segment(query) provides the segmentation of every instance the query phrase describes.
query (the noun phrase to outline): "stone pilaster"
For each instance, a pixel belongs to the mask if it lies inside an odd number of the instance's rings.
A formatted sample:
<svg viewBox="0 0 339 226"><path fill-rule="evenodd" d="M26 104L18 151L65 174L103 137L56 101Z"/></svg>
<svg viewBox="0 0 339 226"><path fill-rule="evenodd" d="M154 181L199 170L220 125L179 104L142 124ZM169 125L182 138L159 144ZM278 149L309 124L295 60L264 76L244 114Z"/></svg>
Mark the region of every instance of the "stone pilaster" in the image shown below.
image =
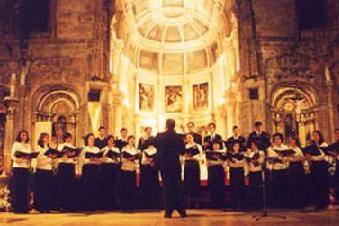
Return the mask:
<svg viewBox="0 0 339 226"><path fill-rule="evenodd" d="M123 102L123 94L120 89L121 75L122 77L121 68L122 63L121 58L121 54L123 47L123 40L117 39L115 38L111 41L113 42L112 51L112 60L111 64L112 66L111 70L112 94L112 109L113 107L112 113L113 131L115 136L118 136L120 134L120 130L122 126L122 122Z"/></svg>
<svg viewBox="0 0 339 226"><path fill-rule="evenodd" d="M327 85L327 93L328 111L328 121L329 137L328 137L331 142L335 140L334 133L336 128L334 127L336 126L335 123L336 123L335 116L334 100L333 96L334 92L334 85L332 81L328 81L326 85Z"/></svg>
<svg viewBox="0 0 339 226"><path fill-rule="evenodd" d="M226 111L225 124L225 130L227 137L231 136L232 134L232 128L233 126L238 124L238 111L237 107L238 103L237 90L234 88L230 88L232 89L227 90L225 95L226 97L225 107Z"/></svg>
<svg viewBox="0 0 339 226"><path fill-rule="evenodd" d="M10 173L11 167L11 149L14 142L15 137L14 118L14 114L16 110L17 105L19 101L16 99L12 97L6 97L5 99L5 103L7 107L6 122L5 127L5 131L4 152L4 171L6 174Z"/></svg>
<svg viewBox="0 0 339 226"><path fill-rule="evenodd" d="M120 134L120 130L122 126L122 112L123 108L122 103L123 97L123 93L116 88L113 88L112 94L112 98L113 116L113 129L115 136L118 136Z"/></svg>

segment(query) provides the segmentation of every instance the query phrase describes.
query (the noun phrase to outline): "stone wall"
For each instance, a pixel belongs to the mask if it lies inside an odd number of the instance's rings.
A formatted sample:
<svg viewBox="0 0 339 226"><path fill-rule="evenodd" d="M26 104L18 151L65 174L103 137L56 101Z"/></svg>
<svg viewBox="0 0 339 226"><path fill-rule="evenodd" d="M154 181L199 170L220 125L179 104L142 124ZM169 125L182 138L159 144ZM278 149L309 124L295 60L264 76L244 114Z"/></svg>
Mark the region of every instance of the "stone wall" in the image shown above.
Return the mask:
<svg viewBox="0 0 339 226"><path fill-rule="evenodd" d="M253 3L253 8L255 15L257 35L260 37L294 37L297 27L295 8L294 4L295 0L254 0Z"/></svg>
<svg viewBox="0 0 339 226"><path fill-rule="evenodd" d="M240 56L239 89L241 93L241 100L239 104L239 122L245 134L251 131L254 121L259 120L263 121L269 131L273 131L271 96L275 89L284 84L305 84L305 87L313 87L318 97L318 110L321 118L319 128L329 137L328 127L331 123L338 128L338 95L335 91L339 83L339 17L338 0L327 0L328 18L328 23L325 28L300 32L296 21L295 0L240 0L235 11L239 26L239 50ZM18 26L20 13L16 12L15 4L19 4L21 0L0 0L1 6L12 6L5 9L7 17L0 17L1 20L11 21L13 27L9 29L7 23L0 23L0 86L9 87L11 73L17 73L15 96L19 99L18 108L15 112L15 120L14 133L23 127L33 132L33 124L36 120L35 112L37 108L34 97L46 87L64 87L68 90L72 90L79 98L78 121L78 138L79 142L82 135L90 130L90 122L88 111L87 91L92 87L99 87L104 93L102 121L105 125L111 123L112 113L110 90L108 70L110 49L109 41L113 2L109 1L77 0L52 0L51 26L48 34L31 34L25 54L25 66L23 62L23 56L19 46ZM259 100L250 100L248 88L258 88ZM325 70L326 66L330 67L331 81L326 81ZM332 100L334 119L331 119L331 103L329 103L329 92L333 95Z"/></svg>
<svg viewBox="0 0 339 226"><path fill-rule="evenodd" d="M296 13L294 4L295 0L255 0L247 7L252 10L251 17L253 18L247 19L255 31L255 35L249 36L244 29L240 35L249 37L239 45L248 45L248 41L252 39L252 41L257 49L257 55L255 56L244 53L241 56L243 62L251 61L255 58L258 65L258 73L249 74L244 71L241 74L243 78L240 85L243 89L242 101L239 105L245 109L255 109L251 114L245 113L240 113L241 125L247 128L243 131L248 132L255 120L262 120L260 107L265 107L267 111L263 121L267 122L267 130L273 133L273 128L270 108L272 108L271 104L272 94L277 87L286 84L313 87L318 98L317 108L319 123L316 128L321 130L324 133L327 140L333 137L333 128L338 127L338 93L335 91L338 84L338 50L339 32L337 29L338 14L339 10L335 1L328 0L327 5L328 24L321 29L317 29L302 31L298 31L298 24L296 18ZM259 100L249 100L247 89L256 86L264 97L259 96ZM325 71L326 67L330 67L330 81L326 80ZM329 101L329 96L333 97ZM256 112L260 112L256 117ZM332 131L328 129L332 127Z"/></svg>
<svg viewBox="0 0 339 226"><path fill-rule="evenodd" d="M107 68L108 68L107 61L107 33L106 29L108 22L104 1L82 0L52 0L50 20L50 28L48 34L31 33L29 38L24 61L22 53L19 48L20 38L17 34L3 34L0 39L0 84L9 87L11 73L17 73L15 97L19 99L19 106L15 113L15 117L14 133L23 128L28 129L32 134L34 131L34 124L37 119L36 115L37 103L33 98L47 86L52 90L55 87L64 87L73 91L79 98L79 109L77 109L77 120L83 123L78 123L77 133L79 144L82 143L82 135L89 131L89 118L87 108L87 94L90 87L89 83L92 82L93 78L104 82L108 81ZM12 21L14 17L20 15L20 13L13 12L8 14L14 16L5 20ZM0 23L0 32L6 30L1 27L4 23ZM0 4L9 4L4 0ZM17 0L17 4L21 3Z"/></svg>

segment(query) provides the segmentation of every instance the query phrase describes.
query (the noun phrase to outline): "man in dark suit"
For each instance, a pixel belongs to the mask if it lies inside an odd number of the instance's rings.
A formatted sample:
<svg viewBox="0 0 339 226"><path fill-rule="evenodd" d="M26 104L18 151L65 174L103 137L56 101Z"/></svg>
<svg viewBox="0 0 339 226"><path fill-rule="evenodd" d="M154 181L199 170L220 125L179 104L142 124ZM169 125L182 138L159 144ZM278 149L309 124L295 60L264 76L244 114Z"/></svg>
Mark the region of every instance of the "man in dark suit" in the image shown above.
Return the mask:
<svg viewBox="0 0 339 226"><path fill-rule="evenodd" d="M270 135L262 130L262 126L263 126L262 122L255 122L255 131L254 131L250 134L248 139L247 142L247 146L250 147L252 142L256 142L258 146L259 150L265 151L266 153L266 149L271 145L270 140Z"/></svg>
<svg viewBox="0 0 339 226"><path fill-rule="evenodd" d="M212 143L215 141L222 143L222 136L216 133L216 127L215 123L212 122L208 124L208 128L210 133L210 135L204 137L204 145L203 143L204 149L212 150Z"/></svg>
<svg viewBox="0 0 339 226"><path fill-rule="evenodd" d="M171 218L174 210L178 211L181 217L186 217L186 213L182 188L182 186L180 156L185 150L185 145L183 140L181 136L175 132L175 120L171 119L167 119L166 124L166 131L162 133L157 134L157 136L149 141L146 141L154 145L157 149L156 159L156 163L159 168L161 172L163 186L164 198L165 218Z"/></svg>
<svg viewBox="0 0 339 226"><path fill-rule="evenodd" d="M241 148L240 149L241 151L245 151L246 149L246 139L241 135L239 130L239 126L236 125L232 127L233 135L227 139L226 143L225 141L225 145L229 151L230 150L231 150L233 146L236 142L240 144Z"/></svg>
<svg viewBox="0 0 339 226"><path fill-rule="evenodd" d="M202 145L202 136L198 133L194 131L194 128L195 126L193 122L188 122L187 125L188 133L191 134L192 134L194 142L198 144Z"/></svg>
<svg viewBox="0 0 339 226"><path fill-rule="evenodd" d="M99 137L95 138L95 146L99 148L100 150L104 148L107 144L106 134L105 127L101 126L98 131L99 133Z"/></svg>
<svg viewBox="0 0 339 226"><path fill-rule="evenodd" d="M152 128L150 127L146 127L144 131L145 133L143 137L140 137L138 144L138 150L142 151L148 148L149 147L145 145L147 140L148 140L153 138L152 133Z"/></svg>
<svg viewBox="0 0 339 226"><path fill-rule="evenodd" d="M125 147L128 143L127 139L128 137L128 132L127 128L123 127L123 129L122 127L120 131L121 137L121 138L116 140L116 142L115 146L120 149L120 152L124 146Z"/></svg>

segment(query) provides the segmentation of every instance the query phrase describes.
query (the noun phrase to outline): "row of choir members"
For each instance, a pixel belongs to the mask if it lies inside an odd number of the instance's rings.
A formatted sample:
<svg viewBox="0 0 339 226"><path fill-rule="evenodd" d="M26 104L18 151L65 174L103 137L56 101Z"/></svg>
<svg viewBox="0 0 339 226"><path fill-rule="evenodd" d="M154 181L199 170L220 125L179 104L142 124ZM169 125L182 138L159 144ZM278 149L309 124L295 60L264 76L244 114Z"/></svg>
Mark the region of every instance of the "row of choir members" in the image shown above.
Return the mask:
<svg viewBox="0 0 339 226"><path fill-rule="evenodd" d="M36 158L35 177L36 184L34 205L36 209L42 212L48 212L52 209L53 195L57 194L58 205L58 209L62 211L71 211L75 210L74 195L78 192L75 186L76 174L76 165L78 161L82 161L82 175L81 180L84 197L85 197L83 205L85 210L93 210L104 209L109 210L117 208L118 201L121 209L128 210L136 208L133 204L135 200L136 190L136 171L140 171L139 164L139 156L142 156L141 160L142 175L145 186L141 186L146 191L153 181L159 185L157 171L154 166L152 158L155 150L151 148L145 148L142 154L135 148L135 139L132 135L127 138L127 145L124 145L121 150L116 146L113 136L106 137L106 146L101 149L95 146L96 140L93 134L88 134L85 138L85 147L82 149L80 157L74 150L78 150L72 145L72 136L68 133L65 134L64 143L57 146L60 153L66 148L70 148L71 151L61 156L56 151L46 154L50 151L49 142L49 135L46 133L41 133L37 150L33 152L30 145L27 131L21 131L12 149L13 169L12 204L14 212L20 213L27 212L28 208L28 180L33 159ZM152 200L148 199L148 203L156 207L154 202L156 197ZM18 157L16 153L25 153L28 155ZM57 191L52 193L53 185L57 185ZM156 196L157 191L153 188L152 189L156 192L151 195ZM154 177L147 180L147 175ZM36 157L28 156L37 153ZM117 201L117 195L121 196ZM146 157L147 153L151 157ZM52 183L56 179L57 183ZM104 199L101 194L105 194Z"/></svg>
<svg viewBox="0 0 339 226"><path fill-rule="evenodd" d="M263 131L263 125L260 121L255 123L255 131L249 134L248 140L240 134L240 130L238 126L234 126L232 130L233 131L233 135L224 141L221 135L216 132L216 123L208 123L208 135L203 136L195 131L195 124L192 122L188 122L186 126L187 128L186 133L182 134L182 135L185 140L187 134L192 134L194 143L201 145L204 150L211 149L213 141L220 141L223 148L231 149L233 143L236 142L240 143L241 149L242 150L246 149L248 143L248 148L254 140L258 145L260 150L264 150L270 146L270 138L269 134ZM99 127L99 136L95 140L95 146L101 149L106 146L107 141L106 137L106 132L104 127ZM117 139L116 146L121 150L123 146L127 144L128 131L125 127L120 130L121 139ZM145 137L152 137L152 130L149 126L145 130ZM138 144L142 144L143 137L141 137ZM140 146L137 147L140 149Z"/></svg>
<svg viewBox="0 0 339 226"><path fill-rule="evenodd" d="M260 144L254 138L246 152L242 150L243 144L241 141L234 141L227 154L220 139L213 139L213 133L209 138L212 144L209 148L218 153L223 153L226 158L207 158L208 170L208 181L211 194L212 203L216 206L223 207L223 198L225 178L229 179L230 187L231 208L236 209L241 208L244 203L244 187L246 179L249 179L250 189L252 197L249 206L256 207L261 206L261 196L260 187L262 186L263 170L267 169L268 201L271 206L277 208L301 208L305 203L304 197L309 195L311 198L311 203L318 209L322 209L327 207L329 203L330 181L328 158L335 158L336 162L338 163L338 130L336 130L337 142L331 146L335 147L334 156L327 157L323 150L327 145L323 140L321 133L317 131L312 132L312 138L311 145L305 148L303 152L297 138L291 138L288 146L283 144L284 138L282 134L278 133L273 136L273 144L266 149L260 149ZM185 178L184 183L190 183L187 197L198 197L197 194L199 187L199 182L198 178L199 170L198 164L193 164L192 161L200 161L192 156L188 156L187 161L185 158L185 172L189 170L189 174ZM338 165L335 178L336 190L338 195ZM285 156L282 154L288 150L292 150L292 154ZM304 186L307 179L313 183L308 183L309 187ZM193 138L193 136L188 136L189 143ZM308 193L304 191L309 189ZM200 155L197 151L197 156Z"/></svg>
<svg viewBox="0 0 339 226"><path fill-rule="evenodd" d="M280 150L288 149L283 143L283 137L280 133L273 136L273 137L273 145L266 150L260 147L259 139L253 139L248 150L243 153L243 142L235 139L228 151L231 155L227 158L207 158L208 172L208 184L213 205L219 207L223 207L225 178L229 181L231 196L231 205L234 209L243 206L245 178L249 178L253 206L260 206L261 195L262 173L263 167L267 167L269 171L270 200L273 207L286 206L288 200L296 207L301 205L302 189L300 182L304 177L306 168L310 172L312 180L315 184L313 191L314 202L320 208L324 208L328 202L329 181L325 155L319 147L320 156L304 156L297 143L297 139L292 139L289 148L295 149L295 156L268 163L263 165L265 150L269 158L281 158L275 151ZM152 189L157 192L159 187L158 174L154 160L145 157L144 149L151 152L156 148L143 145L151 135L151 128L146 129L147 138L140 138L138 149L135 146L135 137L127 135L127 129L121 129L122 138L115 143L112 136L105 138L103 128L99 128L100 136L95 139L93 134L89 134L85 140L86 146L82 153L93 153L94 157L84 157L82 181L84 185L87 200L85 205L88 210L98 209L101 204L106 202L105 208L109 209L117 203L116 197L118 192L120 196L120 207L127 210L135 208L136 182L136 172L140 170L138 162L140 158L130 157L141 153L138 150L142 150L141 178L147 178L145 183L148 191ZM36 207L42 212L50 210L50 201L46 201L51 189L46 182L53 174L53 167L57 160L58 196L60 209L66 211L74 209L71 199L74 193L75 165L79 158L74 156L64 156L60 159L42 154L49 149L48 144L48 134L43 134L39 140L40 154L37 159L36 182L43 186L37 186L36 193ZM186 150L194 148L198 149L197 155L192 155L183 150L184 176L184 186L189 203L199 205L200 173L200 166L199 162L203 161L202 146L196 142L193 133L187 133L186 138ZM27 207L24 195L27 191L27 186L21 186L27 183L27 179L29 172L30 158L18 158L13 155L13 209L17 212L25 212ZM227 157L227 152L223 146L221 136L214 133L216 125L210 124L211 135L204 138L209 141L210 145L206 153L211 150ZM28 132L22 131L13 146L13 151L32 152L29 144ZM129 154L121 159L99 158L94 155L100 153L99 144L105 154L109 151L124 152ZM73 148L71 134L66 134L63 144L59 145L58 149L63 150L65 146ZM315 131L312 138L317 147L325 146L320 133ZM111 198L100 199L99 195L104 187ZM152 198L143 200L158 200L156 195ZM252 133L254 138L257 134L258 130ZM117 186L117 177L121 186ZM255 161L249 160L256 156ZM107 185L108 181L113 182ZM148 194L157 194L152 192Z"/></svg>
<svg viewBox="0 0 339 226"><path fill-rule="evenodd" d="M229 150L232 149L233 144L236 142L240 144L241 151L245 150L250 147L252 142L256 142L260 150L266 150L270 145L270 136L267 132L263 131L263 125L260 121L255 123L255 131L249 134L247 139L242 135L241 135L239 126L233 126L232 131L233 135L224 141L221 135L216 132L216 123L209 123L208 128L209 134L202 139L200 134L195 133L192 128L194 128L194 123L190 122L187 126L189 133L193 134L194 140L197 143L202 145L204 150L212 149L212 145L213 141L219 141L223 147ZM202 140L203 142L198 143Z"/></svg>

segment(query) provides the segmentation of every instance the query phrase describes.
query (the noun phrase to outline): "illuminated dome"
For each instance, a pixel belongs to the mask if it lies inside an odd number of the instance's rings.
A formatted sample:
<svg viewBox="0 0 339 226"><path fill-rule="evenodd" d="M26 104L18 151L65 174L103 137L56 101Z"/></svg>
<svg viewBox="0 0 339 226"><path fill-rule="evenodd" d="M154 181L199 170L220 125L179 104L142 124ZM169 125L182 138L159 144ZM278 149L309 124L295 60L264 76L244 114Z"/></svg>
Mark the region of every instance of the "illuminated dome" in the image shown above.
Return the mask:
<svg viewBox="0 0 339 226"><path fill-rule="evenodd" d="M224 18L222 14L223 5L217 1L205 0L136 0L132 1L124 0L122 6L124 25L129 29L122 29L126 32L121 35L123 39L128 41L125 45L126 52L132 63L139 69L149 71L156 74L168 75L175 74L187 74L197 72L211 67L216 61L221 51L217 51L220 47L219 36L225 34Z"/></svg>
<svg viewBox="0 0 339 226"><path fill-rule="evenodd" d="M213 121L217 122L221 131L231 130L233 119L230 115L226 121L226 112L234 112L236 104L230 104L226 107L229 89L236 89L235 83L238 70L238 24L234 13L235 0L116 0L115 15L112 26L112 42L113 48L111 64L114 86L118 88L124 104L123 115L123 125L131 122L137 133L147 126L157 129L164 128L165 119L169 117L174 118L179 125L184 125L189 120L194 120L197 126ZM235 101L237 97L233 95L231 100Z"/></svg>

